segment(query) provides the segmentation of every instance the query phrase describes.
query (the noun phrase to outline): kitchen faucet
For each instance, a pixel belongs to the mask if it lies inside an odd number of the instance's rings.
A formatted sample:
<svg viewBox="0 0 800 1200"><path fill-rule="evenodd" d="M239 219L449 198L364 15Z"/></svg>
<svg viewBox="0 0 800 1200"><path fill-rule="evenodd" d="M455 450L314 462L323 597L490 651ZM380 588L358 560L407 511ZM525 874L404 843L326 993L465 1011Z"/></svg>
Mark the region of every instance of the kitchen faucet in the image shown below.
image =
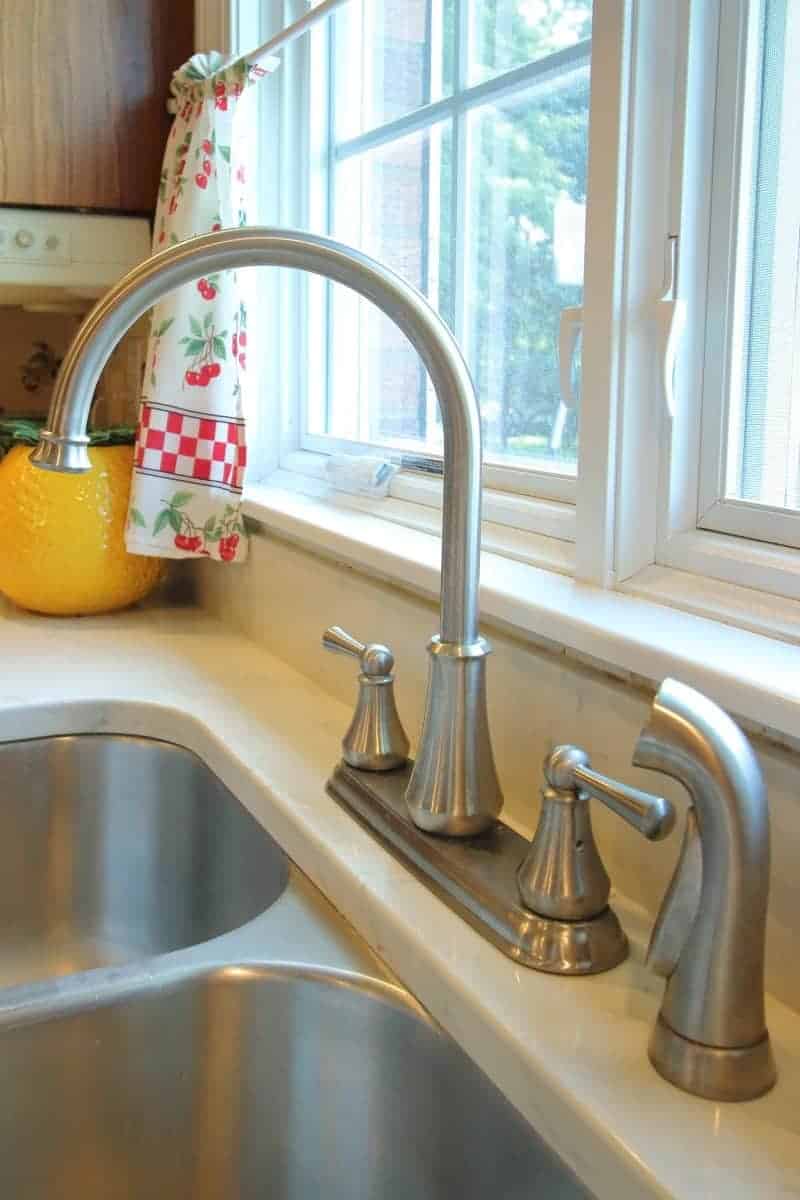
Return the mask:
<svg viewBox="0 0 800 1200"><path fill-rule="evenodd" d="M532 845L497 819L503 805L489 737L485 685L486 642L478 633L481 469L480 414L469 373L452 334L423 297L395 274L366 256L329 239L291 230L245 227L197 237L155 255L126 275L94 308L67 351L55 386L48 424L30 458L40 468L71 473L89 469L87 421L98 377L113 348L129 327L167 291L214 272L262 264L298 268L349 286L393 319L422 357L440 401L444 434L444 484L441 587L441 632L431 640L427 704L415 764L406 763L408 743L393 701L392 651L381 643L364 644L335 625L324 633L324 646L359 659L359 701L328 791L424 878L428 886L516 962L557 974L588 974L611 969L625 957L628 943L609 904L610 885L592 836L588 802L593 795L650 839L667 835L675 818L670 803L593 771L585 751L573 746L556 747L546 760L542 818ZM648 961L668 982L649 1050L653 1064L668 1080L703 1097L730 1100L751 1099L772 1087L776 1073L764 1016L764 948L769 865L769 826L766 794L756 756L736 724L711 701L674 680L666 680L655 699L651 716L637 743L633 763L674 777L686 787L692 800L681 857L654 929Z"/></svg>
<svg viewBox="0 0 800 1200"><path fill-rule="evenodd" d="M287 229L244 227L196 237L156 254L133 269L99 301L79 330L66 355L54 389L48 422L30 459L38 468L77 473L89 469L87 426L95 386L110 353L131 325L168 291L214 272L260 265L289 267L312 272L349 287L379 307L406 335L427 368L440 404L444 445L440 634L431 639L427 705L415 765L404 796L415 825L434 833L466 838L491 827L503 805L491 747L486 709L485 666L490 647L478 633L481 487L481 436L479 407L468 369L448 327L420 293L387 268L358 251L322 237Z"/></svg>

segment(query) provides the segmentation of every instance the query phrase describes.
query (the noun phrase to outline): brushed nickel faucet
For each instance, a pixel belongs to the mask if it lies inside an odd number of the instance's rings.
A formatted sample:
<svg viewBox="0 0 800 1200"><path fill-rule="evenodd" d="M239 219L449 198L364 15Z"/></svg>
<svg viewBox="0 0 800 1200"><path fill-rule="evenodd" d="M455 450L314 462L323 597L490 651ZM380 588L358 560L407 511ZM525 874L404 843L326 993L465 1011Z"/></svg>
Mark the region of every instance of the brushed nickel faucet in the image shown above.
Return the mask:
<svg viewBox="0 0 800 1200"><path fill-rule="evenodd" d="M565 744L554 749L544 762L545 784L538 827L516 875L519 896L538 932L530 947L531 964L538 969L561 974L589 974L609 970L628 957L628 942L610 903L610 881L595 842L590 813L590 797L594 797L649 840L661 840L671 833L675 818L673 806L664 798L626 785L592 769L587 753L578 747Z"/></svg>
<svg viewBox="0 0 800 1200"><path fill-rule="evenodd" d="M405 765L408 759L409 743L396 708L393 671L394 657L389 648L381 644L364 644L338 626L331 626L325 632L322 640L324 648L332 652L358 658L360 666L358 699L351 723L342 741L342 755L345 762L358 769L376 772L392 770Z"/></svg>
<svg viewBox="0 0 800 1200"><path fill-rule="evenodd" d="M516 962L560 974L585 974L612 968L628 951L624 935L608 905L609 883L592 838L587 797L594 795L651 839L668 834L673 814L667 801L601 776L577 747L559 747L547 760L544 818L532 846L497 819L503 805L488 730L485 685L487 642L478 634L481 468L480 412L469 373L452 334L423 297L396 275L364 254L321 237L289 230L247 227L195 238L161 252L131 271L100 301L79 330L63 362L53 394L48 425L31 457L37 467L74 473L89 469L87 425L93 392L109 354L128 328L166 292L212 272L258 265L294 267L343 283L377 305L409 337L429 372L441 406L444 434L444 481L440 634L431 639L427 704L415 764L404 762L408 744L394 705L391 650L381 644L364 645L336 626L326 631L325 646L358 657L361 669L357 710L329 785L329 793L364 822L443 899ZM726 1100L750 1099L768 1090L777 1078L764 1016L764 949L769 867L769 824L765 789L756 757L741 729L709 699L672 680L665 681L655 698L650 719L637 741L633 764L673 776L687 788L692 801L681 857L654 929L648 960L669 981L648 1052L656 1069L671 1082L701 1096Z"/></svg>
<svg viewBox="0 0 800 1200"><path fill-rule="evenodd" d="M651 966L668 981L649 1049L651 1062L663 1076L689 1092L716 1100L743 1100L757 1097L771 1088L777 1078L764 1012L764 962L770 855L769 818L764 780L753 749L735 722L709 698L670 678L663 683L653 702L651 717L636 743L633 764L670 775L686 787L692 802L680 859L653 930L648 957Z"/></svg>
<svg viewBox="0 0 800 1200"><path fill-rule="evenodd" d="M767 797L758 761L745 735L720 707L693 689L669 679L662 684L634 751L633 764L672 776L685 786L692 800L680 859L655 923L647 956L650 967L669 981L648 1048L653 1067L670 1082L703 1098L730 1101L754 1099L774 1086L776 1071L765 1021L764 960L769 872L769 821ZM329 794L362 821L448 905L516 963L553 974L579 977L613 969L628 955L628 943L610 903L610 883L594 839L589 812L589 797L595 797L652 841L668 836L675 819L667 799L624 784L592 770L586 752L574 746L558 746L545 758L540 822L531 844L501 821L479 837L459 842L429 837L410 823L404 802L404 769L382 772L352 769L345 744L343 758L328 783Z"/></svg>
<svg viewBox="0 0 800 1200"><path fill-rule="evenodd" d="M424 362L439 400L444 434L443 506L440 633L431 639L428 697L416 762L406 788L406 803L414 823L430 832L458 837L477 834L495 822L503 803L495 768L486 713L485 666L490 647L478 632L481 486L481 435L479 407L468 369L448 327L420 293L387 268L358 251L309 233L273 228L245 227L193 238L154 255L128 273L98 303L79 330L64 359L52 396L49 419L30 458L38 468L77 473L89 469L87 426L94 389L106 360L127 329L165 293L212 272L261 265L289 267L317 274L349 287L380 308L405 334Z"/></svg>

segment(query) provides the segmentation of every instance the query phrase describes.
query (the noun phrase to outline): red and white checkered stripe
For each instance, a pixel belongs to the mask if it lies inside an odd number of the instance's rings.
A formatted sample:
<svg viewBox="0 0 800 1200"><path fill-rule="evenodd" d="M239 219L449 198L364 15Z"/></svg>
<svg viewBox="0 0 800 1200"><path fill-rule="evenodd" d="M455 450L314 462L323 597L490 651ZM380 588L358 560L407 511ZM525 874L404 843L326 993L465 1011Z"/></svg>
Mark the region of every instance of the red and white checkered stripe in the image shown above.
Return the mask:
<svg viewBox="0 0 800 1200"><path fill-rule="evenodd" d="M236 491L242 491L246 462L245 430L243 421L194 416L175 410L153 407L145 402L141 407L135 454L136 468L175 477L222 485Z"/></svg>

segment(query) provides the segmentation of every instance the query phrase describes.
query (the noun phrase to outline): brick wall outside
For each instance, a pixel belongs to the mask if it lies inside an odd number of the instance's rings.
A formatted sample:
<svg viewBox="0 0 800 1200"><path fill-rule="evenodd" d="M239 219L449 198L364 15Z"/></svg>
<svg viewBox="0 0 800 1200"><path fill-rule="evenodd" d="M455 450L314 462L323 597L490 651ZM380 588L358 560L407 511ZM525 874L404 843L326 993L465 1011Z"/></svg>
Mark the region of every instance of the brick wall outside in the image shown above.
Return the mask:
<svg viewBox="0 0 800 1200"><path fill-rule="evenodd" d="M374 219L378 236L375 251L380 258L415 286L425 290L423 247L421 241L424 207L425 138L417 135L372 153L373 185L378 211ZM419 435L418 412L423 371L418 357L394 325L382 318L370 322L370 393L380 393L373 403L373 436L378 438L415 437ZM383 79L376 82L381 94L375 97L375 107L387 121L409 112L425 101L425 0L384 0Z"/></svg>

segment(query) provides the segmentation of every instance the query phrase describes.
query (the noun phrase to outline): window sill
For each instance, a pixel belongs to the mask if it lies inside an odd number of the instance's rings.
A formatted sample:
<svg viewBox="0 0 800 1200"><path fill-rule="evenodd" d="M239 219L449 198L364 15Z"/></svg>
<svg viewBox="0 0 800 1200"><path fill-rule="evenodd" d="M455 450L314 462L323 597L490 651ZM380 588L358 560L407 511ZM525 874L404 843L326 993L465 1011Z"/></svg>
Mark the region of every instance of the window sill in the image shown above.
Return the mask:
<svg viewBox="0 0 800 1200"><path fill-rule="evenodd" d="M749 730L792 745L800 745L800 645L786 643L800 640L800 605L730 585L721 586L695 576L665 568L649 568L625 585L625 591L608 591L572 578L572 547L567 543L526 533L515 534L516 544L509 549L493 541L497 530L487 526L482 557L481 612L483 621L629 681L654 686L670 674L706 692L743 721ZM438 515L399 500L367 501L353 496L309 494L309 482L278 471L265 483L249 486L244 512L266 530L434 600L439 590ZM762 631L738 627L737 611L760 615ZM764 631L769 609L778 622L768 637ZM498 536L507 539L513 532L503 528ZM794 619L784 610L788 604L795 610Z"/></svg>
<svg viewBox="0 0 800 1200"><path fill-rule="evenodd" d="M540 534L547 540L574 542L576 521L574 497L569 501L541 498L526 494L499 491L483 483L482 514L485 529L494 531L496 526L502 526L504 531L496 531L496 537L509 529ZM434 510L429 529L438 533L442 502L442 479L403 469L391 480L389 498L410 502L400 507L401 523L414 524L412 513L420 513L421 507ZM281 476L302 490L308 490L307 480L315 480L324 487L320 494L328 495L328 481L326 465L329 455L302 450L283 456Z"/></svg>

